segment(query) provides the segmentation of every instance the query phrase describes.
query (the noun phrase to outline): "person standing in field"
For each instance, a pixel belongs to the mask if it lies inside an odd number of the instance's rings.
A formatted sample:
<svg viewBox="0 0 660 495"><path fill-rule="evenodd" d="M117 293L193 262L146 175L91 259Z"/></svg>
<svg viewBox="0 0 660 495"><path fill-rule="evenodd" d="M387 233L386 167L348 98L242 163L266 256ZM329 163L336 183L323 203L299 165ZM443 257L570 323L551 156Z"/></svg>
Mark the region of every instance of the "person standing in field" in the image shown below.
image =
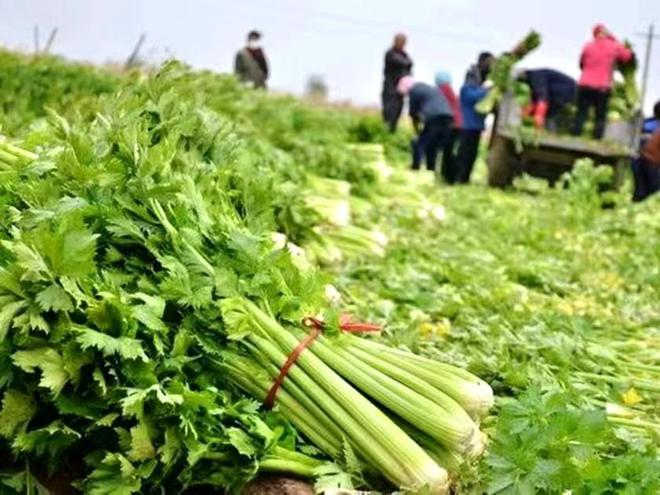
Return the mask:
<svg viewBox="0 0 660 495"><path fill-rule="evenodd" d="M473 68L467 71L464 82L459 94L462 117L462 127L459 133L455 161L455 182L461 184L469 183L473 168L477 158L482 134L485 128L486 115L478 112L476 106L489 92L485 85L486 77L482 71L477 71Z"/></svg>
<svg viewBox="0 0 660 495"><path fill-rule="evenodd" d="M475 108L479 101L485 97L488 91L485 84L495 58L490 52L481 52L478 57L477 62L466 71L465 80L459 92L460 120L455 121L455 129L445 146L443 158L442 171L443 178L450 184L458 183L463 184L468 183L477 157L482 133L485 128L486 115L478 113Z"/></svg>
<svg viewBox="0 0 660 495"><path fill-rule="evenodd" d="M444 180L449 184L455 183L455 147L463 125L462 114L460 106L460 102L452 86L452 79L450 74L446 71L440 71L435 74L434 80L437 87L441 94L447 101L453 113L453 125L447 138L444 144L443 154L441 168L441 174Z"/></svg>
<svg viewBox="0 0 660 495"><path fill-rule="evenodd" d="M403 76L397 85L397 91L403 96L407 95L409 99L408 103L409 111L415 129L418 135L417 139L412 142L412 170L418 170L424 157L426 157L427 170L435 170L438 153L442 151L451 132L454 120L452 108L444 94L436 87L423 83L416 83L411 76Z"/></svg>
<svg viewBox="0 0 660 495"><path fill-rule="evenodd" d="M609 101L613 80L613 73L617 63L630 63L634 56L633 52L623 44L619 42L603 24L597 24L593 30L593 40L585 45L582 51L580 59L580 66L582 73L578 85L577 114L572 131L573 135L580 136L592 108L595 112L595 122L593 132L594 139L601 139L604 134Z"/></svg>
<svg viewBox="0 0 660 495"><path fill-rule="evenodd" d="M495 61L495 56L490 52L483 51L478 56L477 63L469 67L466 76L466 80L469 79L473 83L480 86L486 81L490 73L492 67Z"/></svg>
<svg viewBox="0 0 660 495"><path fill-rule="evenodd" d="M382 113L383 119L391 133L395 131L399 120L403 110L404 97L397 91L397 85L401 78L405 76L409 76L412 72L413 62L405 50L407 39L404 33L399 33L394 38L392 47L386 52L384 62L384 78L382 94Z"/></svg>
<svg viewBox="0 0 660 495"><path fill-rule="evenodd" d="M240 81L256 88L266 88L266 84L269 74L269 68L261 43L262 36L260 32L254 30L248 33L246 46L239 50L235 57L234 72Z"/></svg>

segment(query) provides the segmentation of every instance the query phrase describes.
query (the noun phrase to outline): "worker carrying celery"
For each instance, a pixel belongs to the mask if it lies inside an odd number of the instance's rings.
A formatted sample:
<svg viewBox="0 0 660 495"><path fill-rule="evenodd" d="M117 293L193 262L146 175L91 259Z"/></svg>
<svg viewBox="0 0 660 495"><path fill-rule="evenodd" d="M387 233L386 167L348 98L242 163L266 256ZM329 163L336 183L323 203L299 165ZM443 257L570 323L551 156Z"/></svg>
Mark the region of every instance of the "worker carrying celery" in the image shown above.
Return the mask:
<svg viewBox="0 0 660 495"><path fill-rule="evenodd" d="M572 132L575 135L581 135L591 109L595 110L595 122L592 136L596 139L601 139L604 133L611 89L613 84L613 72L618 64L625 64L634 63L634 53L622 43L618 41L610 31L602 24L597 24L593 30L593 40L586 44L582 51L580 59L580 66L582 73L580 78L577 103L578 109Z"/></svg>
<svg viewBox="0 0 660 495"><path fill-rule="evenodd" d="M577 83L573 78L557 70L546 68L538 69L522 70L518 76L518 80L528 85L531 92L531 101L523 110L523 116L532 117L537 128L557 132L562 128L567 127L564 122L566 114L566 107L575 101L577 90Z"/></svg>

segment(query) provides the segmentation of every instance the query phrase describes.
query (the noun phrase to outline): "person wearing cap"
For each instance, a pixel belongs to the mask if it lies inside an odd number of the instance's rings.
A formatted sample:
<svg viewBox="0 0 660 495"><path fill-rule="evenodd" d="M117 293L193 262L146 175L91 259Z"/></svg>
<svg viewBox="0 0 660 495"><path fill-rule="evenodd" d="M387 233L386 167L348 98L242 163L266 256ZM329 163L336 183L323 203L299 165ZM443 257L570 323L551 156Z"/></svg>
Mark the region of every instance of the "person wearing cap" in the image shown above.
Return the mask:
<svg viewBox="0 0 660 495"><path fill-rule="evenodd" d="M617 40L603 24L597 24L593 30L593 40L586 44L582 51L580 59L581 76L578 84L577 113L572 131L572 135L581 135L591 109L595 110L595 121L593 135L594 139L601 139L604 134L608 107L611 90L613 83L613 73L617 64L630 63L633 59L634 55L631 50Z"/></svg>
<svg viewBox="0 0 660 495"><path fill-rule="evenodd" d="M429 170L435 170L438 153L442 150L450 133L454 120L452 108L447 99L438 88L425 83L415 82L411 76L403 76L397 86L397 92L403 96L408 96L409 113L418 135L412 146L412 170L418 170L425 155L426 159L426 165Z"/></svg>
<svg viewBox="0 0 660 495"><path fill-rule="evenodd" d="M261 46L261 40L262 36L260 32L254 30L248 33L246 46L239 50L235 57L234 72L240 81L256 88L266 88L266 84L269 74L269 67L263 50Z"/></svg>
<svg viewBox="0 0 660 495"><path fill-rule="evenodd" d="M391 133L395 131L403 109L403 96L397 92L397 84L402 77L410 75L412 71L413 62L405 50L407 39L403 33L398 33L394 38L392 47L386 52L384 62L384 77L382 95L382 113L383 119Z"/></svg>
<svg viewBox="0 0 660 495"><path fill-rule="evenodd" d="M460 102L452 86L452 79L451 74L446 71L438 71L434 77L436 86L450 106L453 116L453 124L444 146L441 168L441 174L444 180L449 184L455 183L455 149L463 123L462 114L460 106Z"/></svg>
<svg viewBox="0 0 660 495"><path fill-rule="evenodd" d="M552 69L545 68L519 71L518 80L527 84L531 91L531 101L523 111L523 116L529 116L533 118L535 126L539 129L547 129L553 132L557 132L561 126L561 117L564 109L576 100L577 84L573 78L559 71Z"/></svg>

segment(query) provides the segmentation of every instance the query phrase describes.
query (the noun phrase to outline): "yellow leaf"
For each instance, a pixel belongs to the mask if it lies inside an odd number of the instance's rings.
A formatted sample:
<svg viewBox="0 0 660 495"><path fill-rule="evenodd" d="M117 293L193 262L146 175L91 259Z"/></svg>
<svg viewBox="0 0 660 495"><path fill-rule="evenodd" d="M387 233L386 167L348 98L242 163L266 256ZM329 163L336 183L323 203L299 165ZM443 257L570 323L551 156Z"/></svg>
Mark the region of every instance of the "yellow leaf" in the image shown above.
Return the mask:
<svg viewBox="0 0 660 495"><path fill-rule="evenodd" d="M622 398L625 405L635 405L641 402L642 398L633 386L629 390L622 394Z"/></svg>
<svg viewBox="0 0 660 495"><path fill-rule="evenodd" d="M420 324L419 328L419 332L421 336L425 337L429 337L433 336L438 337L443 337L449 335L451 331L451 323L448 319L444 318L437 322L425 322Z"/></svg>

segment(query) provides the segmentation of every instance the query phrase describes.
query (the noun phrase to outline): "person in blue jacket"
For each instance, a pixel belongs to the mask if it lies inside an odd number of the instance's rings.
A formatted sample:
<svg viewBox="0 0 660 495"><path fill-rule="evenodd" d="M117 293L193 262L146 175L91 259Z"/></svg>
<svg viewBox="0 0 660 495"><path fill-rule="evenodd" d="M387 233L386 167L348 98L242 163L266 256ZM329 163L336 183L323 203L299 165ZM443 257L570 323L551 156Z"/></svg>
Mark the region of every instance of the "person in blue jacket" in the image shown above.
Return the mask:
<svg viewBox="0 0 660 495"><path fill-rule="evenodd" d="M458 141L454 166L454 179L456 183L468 183L477 157L482 133L485 128L486 115L476 111L475 105L486 96L488 90L484 85L484 79L473 70L469 70L467 74L459 95L463 120L461 129L458 136Z"/></svg>
<svg viewBox="0 0 660 495"><path fill-rule="evenodd" d="M450 134L454 121L454 115L450 104L447 99L437 87L416 81L410 76L403 76L397 86L397 91L401 94L408 97L408 103L409 113L418 136L412 145L412 170L418 170L425 155L427 169L434 171L436 164L438 153L442 151Z"/></svg>

